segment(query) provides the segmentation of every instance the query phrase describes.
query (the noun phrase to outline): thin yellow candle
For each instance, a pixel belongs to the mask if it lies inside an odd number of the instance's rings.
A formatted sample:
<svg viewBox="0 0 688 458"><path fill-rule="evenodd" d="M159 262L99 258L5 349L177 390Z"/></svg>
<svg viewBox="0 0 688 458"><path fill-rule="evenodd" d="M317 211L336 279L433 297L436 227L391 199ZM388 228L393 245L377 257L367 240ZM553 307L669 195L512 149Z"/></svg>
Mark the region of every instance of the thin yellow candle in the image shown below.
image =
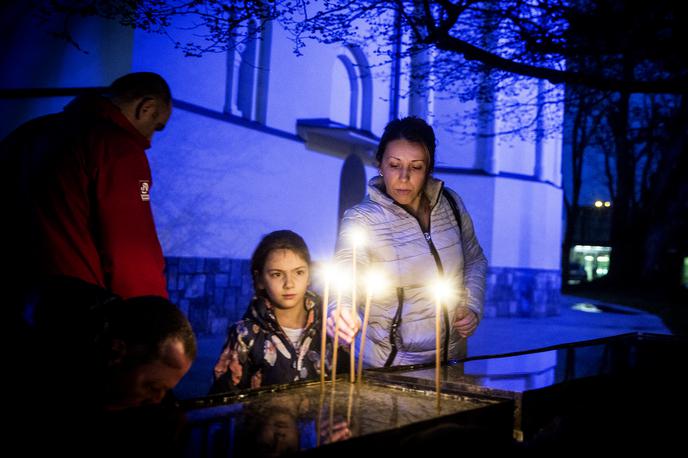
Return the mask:
<svg viewBox="0 0 688 458"><path fill-rule="evenodd" d="M332 383L334 390L334 385L336 381L339 338L340 307L341 301L341 284L337 289L337 298L335 310L335 329L333 341L333 352L331 374Z"/></svg>
<svg viewBox="0 0 688 458"><path fill-rule="evenodd" d="M365 346L365 342L367 330L367 326L369 318L370 303L371 301L372 295L369 291L366 296L366 300L364 312L364 316L361 335L361 341L357 372L357 382L361 382L362 376L363 361Z"/></svg>
<svg viewBox="0 0 688 458"><path fill-rule="evenodd" d="M440 386L441 346L441 321L442 302L448 298L451 292L451 285L446 280L440 279L434 284L434 291L436 300L435 315L436 350L435 359L435 385L437 400L437 410L440 411Z"/></svg>
<svg viewBox="0 0 688 458"><path fill-rule="evenodd" d="M322 312L321 345L320 376L321 387L324 386L326 348L327 337L326 330L327 324L329 293L330 283L332 276L332 265L325 265L323 268L324 288L322 304Z"/></svg>
<svg viewBox="0 0 688 458"><path fill-rule="evenodd" d="M367 327L369 319L371 301L374 294L380 291L386 287L386 283L383 276L378 271L371 271L367 273L366 282L366 298L361 336L361 341L357 372L357 382L362 381L362 376L363 362L367 331Z"/></svg>
<svg viewBox="0 0 688 458"><path fill-rule="evenodd" d="M440 405L440 379L441 349L440 345L441 335L441 325L440 321L441 305L441 301L439 298L436 300L435 335L436 346L435 365L435 386L437 397L437 408L439 411Z"/></svg>
<svg viewBox="0 0 688 458"><path fill-rule="evenodd" d="M352 321L355 325L357 318L357 292L356 288L357 282L357 262L356 255L357 249L362 243L364 239L364 235L362 229L358 228L351 232L352 252L352 280L351 289L352 293L351 298L352 302L351 315ZM352 338L350 345L350 382L354 384L355 378L355 338Z"/></svg>

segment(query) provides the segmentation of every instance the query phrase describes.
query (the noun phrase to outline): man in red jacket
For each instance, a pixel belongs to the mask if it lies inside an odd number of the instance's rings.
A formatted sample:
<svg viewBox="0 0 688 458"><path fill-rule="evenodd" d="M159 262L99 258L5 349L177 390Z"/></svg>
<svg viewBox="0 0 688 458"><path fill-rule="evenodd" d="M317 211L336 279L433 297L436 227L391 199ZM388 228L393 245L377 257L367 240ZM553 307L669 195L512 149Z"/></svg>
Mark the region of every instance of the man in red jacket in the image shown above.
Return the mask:
<svg viewBox="0 0 688 458"><path fill-rule="evenodd" d="M17 393L17 413L39 411L44 395L52 399L49 406L68 407L73 399L90 408L87 394L103 395L103 403L111 409L158 403L189 369L195 350L179 339L154 340L165 336L159 333L180 323L192 338L189 323L167 300L164 261L150 206L151 174L146 153L155 132L163 129L172 112L170 88L162 77L153 73L132 73L115 80L104 94L78 96L60 113L44 116L25 123L0 142L0 198L5 236L0 239L0 266L9 267L1 292L4 306L10 305L12 330L19 333L10 353L11 392ZM112 352L94 353L102 343L103 336L118 330L113 316L121 316L122 336L114 335ZM150 348L159 348L159 354L137 355L146 347L136 339L153 338ZM64 433L57 415L50 427ZM91 414L80 421L83 426L95 420ZM115 314L104 319L101 312L109 308ZM97 371L100 363L108 372ZM63 395L67 402L58 401Z"/></svg>
<svg viewBox="0 0 688 458"><path fill-rule="evenodd" d="M26 297L26 292L35 290L47 279L70 277L105 288L124 298L146 295L167 296L163 257L150 206L151 173L145 152L155 132L163 129L171 114L172 104L170 88L162 77L154 73L130 73L113 82L107 94L79 96L66 106L63 112L34 119L19 127L0 143L0 155L6 189L2 196L10 213L11 237L5 240L12 264L13 287L19 292L17 297Z"/></svg>

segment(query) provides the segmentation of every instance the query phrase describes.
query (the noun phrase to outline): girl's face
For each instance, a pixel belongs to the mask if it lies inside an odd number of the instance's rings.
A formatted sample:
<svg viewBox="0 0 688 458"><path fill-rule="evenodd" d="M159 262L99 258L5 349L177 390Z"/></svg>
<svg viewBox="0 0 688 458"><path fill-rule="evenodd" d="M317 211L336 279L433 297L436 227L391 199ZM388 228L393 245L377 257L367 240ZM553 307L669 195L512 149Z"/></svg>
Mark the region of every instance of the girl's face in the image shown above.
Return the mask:
<svg viewBox="0 0 688 458"><path fill-rule="evenodd" d="M306 261L297 253L289 249L277 249L270 252L257 282L258 288L265 289L270 300L275 307L282 309L290 309L304 305L304 298L309 282L309 267Z"/></svg>
<svg viewBox="0 0 688 458"><path fill-rule="evenodd" d="M421 195L428 173L428 156L425 150L420 144L402 139L390 141L386 148L380 166L380 171L383 177L387 194L397 203L412 208L415 212L419 207Z"/></svg>

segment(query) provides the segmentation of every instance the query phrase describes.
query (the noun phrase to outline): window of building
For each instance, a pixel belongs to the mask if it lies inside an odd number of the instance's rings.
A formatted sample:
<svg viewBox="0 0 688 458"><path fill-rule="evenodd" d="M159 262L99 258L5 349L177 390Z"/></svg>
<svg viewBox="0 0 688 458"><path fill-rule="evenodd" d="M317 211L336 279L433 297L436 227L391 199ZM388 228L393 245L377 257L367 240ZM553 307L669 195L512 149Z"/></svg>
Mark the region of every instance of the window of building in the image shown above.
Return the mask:
<svg viewBox="0 0 688 458"><path fill-rule="evenodd" d="M358 77L353 63L349 57L345 55L338 55L332 74L330 106L330 119L345 125L356 127L357 123L359 91Z"/></svg>
<svg viewBox="0 0 688 458"><path fill-rule="evenodd" d="M247 26L249 37L243 42L230 49L227 54L227 77L225 103L224 112L234 114L266 125L267 118L267 107L272 35L272 25L269 21L260 30L255 21L250 21Z"/></svg>
<svg viewBox="0 0 688 458"><path fill-rule="evenodd" d="M578 284L582 282L588 282L608 274L611 248L605 246L575 245L571 250L569 268L569 284Z"/></svg>
<svg viewBox="0 0 688 458"><path fill-rule="evenodd" d="M337 57L332 70L330 101L330 119L353 128L370 131L372 122L372 78L368 62L362 50L355 46L345 46Z"/></svg>

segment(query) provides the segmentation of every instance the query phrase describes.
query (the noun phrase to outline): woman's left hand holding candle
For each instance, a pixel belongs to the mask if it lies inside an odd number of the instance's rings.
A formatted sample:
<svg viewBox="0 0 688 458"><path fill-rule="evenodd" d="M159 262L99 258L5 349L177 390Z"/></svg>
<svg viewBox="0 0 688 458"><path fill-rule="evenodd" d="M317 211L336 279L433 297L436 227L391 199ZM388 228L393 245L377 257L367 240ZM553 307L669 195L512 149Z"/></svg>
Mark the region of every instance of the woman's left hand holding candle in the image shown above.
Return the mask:
<svg viewBox="0 0 688 458"><path fill-rule="evenodd" d="M353 319L350 309L348 309L343 307L339 309L339 346L349 346L358 332L361 326L361 319L357 316ZM335 330L336 316L337 311L330 314L327 320L327 331L330 336L334 337Z"/></svg>

